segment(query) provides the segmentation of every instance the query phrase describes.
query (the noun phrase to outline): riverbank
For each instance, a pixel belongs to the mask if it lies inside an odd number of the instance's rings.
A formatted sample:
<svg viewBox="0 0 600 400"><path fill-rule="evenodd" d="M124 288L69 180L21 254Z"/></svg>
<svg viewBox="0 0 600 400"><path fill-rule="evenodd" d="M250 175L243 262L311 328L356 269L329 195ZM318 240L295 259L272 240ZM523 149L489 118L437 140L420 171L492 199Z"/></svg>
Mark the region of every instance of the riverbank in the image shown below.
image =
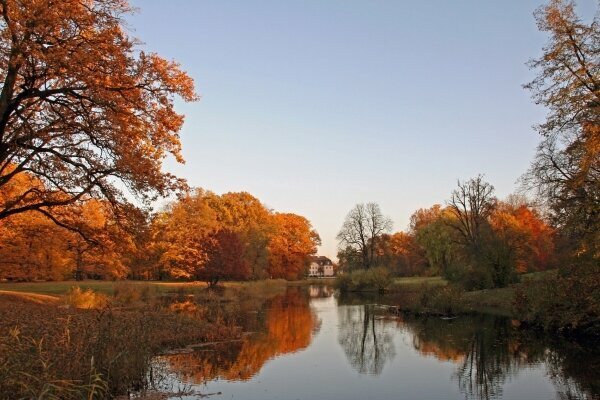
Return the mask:
<svg viewBox="0 0 600 400"><path fill-rule="evenodd" d="M600 340L600 269L582 267L568 272L553 270L521 275L518 283L501 288L472 291L465 291L460 286L452 285L440 278L398 278L394 280L373 279L381 274L375 270L346 276L338 281L338 287L342 293L347 292L369 293L376 296L371 301L390 305L393 311L419 315L452 316L463 314L489 314L506 317L542 330L565 336L586 340ZM385 282L384 290L379 282Z"/></svg>
<svg viewBox="0 0 600 400"><path fill-rule="evenodd" d="M466 292L455 287L449 286L447 281L441 277L405 277L390 279L385 288L383 296L388 302L404 310L421 314L483 313L512 318L517 318L514 302L516 293L531 283L539 281L555 274L555 270L521 275L521 282L504 288L489 289ZM362 289L351 292L372 293L380 292L378 288L363 287Z"/></svg>
<svg viewBox="0 0 600 400"><path fill-rule="evenodd" d="M66 294L74 285L84 290L91 290L113 296L120 286L144 287L150 287L159 294L176 294L182 291L190 293L207 287L206 283L198 281L194 282L177 282L125 280L121 281L87 280L78 281L71 280L67 281L31 282L20 282L14 283L0 282L0 291L6 291L41 294L58 296ZM335 278L312 278L295 281L288 281L281 279L276 279L253 281L229 281L220 283L218 287L231 289L268 291L273 289L277 290L287 286L334 285Z"/></svg>
<svg viewBox="0 0 600 400"><path fill-rule="evenodd" d="M156 354L175 348L210 342L239 339L243 333L244 318L249 314L257 312L268 299L285 292L287 284L284 280L233 283L210 290L203 284L180 283L113 282L86 281L78 282L51 282L12 284L0 284L0 399L19 398L37 398L44 393L45 398L75 399L86 398L110 398L117 395L143 391L155 385L157 377L147 376L151 361Z"/></svg>

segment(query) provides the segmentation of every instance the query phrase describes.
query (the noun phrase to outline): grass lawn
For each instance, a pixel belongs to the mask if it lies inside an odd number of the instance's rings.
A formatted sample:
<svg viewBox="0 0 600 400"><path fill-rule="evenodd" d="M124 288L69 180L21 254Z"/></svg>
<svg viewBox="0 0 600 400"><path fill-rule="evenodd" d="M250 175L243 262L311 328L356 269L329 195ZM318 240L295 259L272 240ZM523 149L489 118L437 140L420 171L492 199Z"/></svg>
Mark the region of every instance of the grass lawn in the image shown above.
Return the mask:
<svg viewBox="0 0 600 400"><path fill-rule="evenodd" d="M515 290L520 284L518 283L505 288L501 288L473 291L465 293L465 299L469 308L474 311L478 312L511 317L513 314L512 304L514 297ZM392 291L406 291L419 290L425 286L442 285L449 283L441 277L404 277L395 279L391 288ZM557 273L554 270L523 274L520 276L521 282L530 282L544 278Z"/></svg>
<svg viewBox="0 0 600 400"><path fill-rule="evenodd" d="M471 308L479 312L507 316L509 317L513 315L512 303L514 298L515 290L519 287L520 282L505 288L500 288L467 292L465 296ZM520 275L520 281L524 283L538 280L557 274L557 270L547 270L549 271L535 272Z"/></svg>
<svg viewBox="0 0 600 400"><path fill-rule="evenodd" d="M442 277L437 276L435 277L409 277L395 278L393 282L393 287L402 288L408 286L435 285L446 285L448 282Z"/></svg>

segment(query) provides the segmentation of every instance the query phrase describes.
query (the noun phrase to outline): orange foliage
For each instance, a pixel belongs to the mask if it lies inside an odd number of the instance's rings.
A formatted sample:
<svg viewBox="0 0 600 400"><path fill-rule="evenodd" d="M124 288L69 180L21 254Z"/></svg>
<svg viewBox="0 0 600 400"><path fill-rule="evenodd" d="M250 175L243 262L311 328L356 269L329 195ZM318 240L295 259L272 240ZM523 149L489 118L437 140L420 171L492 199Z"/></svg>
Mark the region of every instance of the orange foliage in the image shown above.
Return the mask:
<svg viewBox="0 0 600 400"><path fill-rule="evenodd" d="M3 83L0 98L0 190L20 179L40 180L44 185L33 190L34 185L26 185L19 191L8 190L9 197L0 203L0 220L15 214L35 210L54 216L63 207L89 197L104 199L114 204L126 204L119 181L136 194L148 198L184 187L184 182L161 170L162 160L169 154L181 163L179 132L184 117L174 111L175 96L193 102L196 98L192 79L174 62L168 61L155 54L142 53L137 46L138 41L129 37L123 25L124 16L132 11L126 0L99 0L91 1L65 0L50 2L46 0L5 0L0 5L0 63L0 79Z"/></svg>
<svg viewBox="0 0 600 400"><path fill-rule="evenodd" d="M490 223L494 232L512 248L515 254L517 272L528 272L545 270L551 267L554 256L554 230L544 222L536 211L524 205L515 206L505 203L500 203L490 217Z"/></svg>
<svg viewBox="0 0 600 400"><path fill-rule="evenodd" d="M316 246L320 243L320 239L317 233L313 230L309 221L305 218L301 216L289 213L277 213L272 216L272 220L275 228L269 243L269 273L272 278L298 279L303 276L307 265L309 256L315 254L317 249Z"/></svg>
<svg viewBox="0 0 600 400"><path fill-rule="evenodd" d="M61 222L72 229L67 229L58 225L44 214L33 210L15 214L0 221L0 279L21 280L58 280L79 277L124 278L129 271L127 264L129 255L135 250L135 245L130 235L117 222L112 209L106 201L99 201L86 197L73 204L68 205L53 213L53 217L60 217ZM38 180L29 174L22 173L0 189L0 203L7 203L14 193L29 190L44 190L45 186Z"/></svg>
<svg viewBox="0 0 600 400"><path fill-rule="evenodd" d="M262 205L259 200L247 193L227 193L221 196L199 189L194 193L174 203L153 221L154 240L153 250L160 254L160 262L164 270L172 276L207 280L232 279L264 278L267 272L269 277L278 278L296 279L302 275L309 256L315 253L319 238L306 218L292 214L273 214Z"/></svg>
<svg viewBox="0 0 600 400"><path fill-rule="evenodd" d="M314 311L310 309L307 298L298 291L291 291L283 295L276 296L267 303L264 331L246 337L240 342L232 342L215 345L214 351L203 351L165 356L170 368L186 381L197 383L219 378L230 380L248 380L258 372L267 361L280 355L294 352L307 347L311 342L313 333L318 324Z"/></svg>
<svg viewBox="0 0 600 400"><path fill-rule="evenodd" d="M377 244L377 254L378 258L382 264L393 268L397 274L408 276L422 274L427 266L427 261L424 250L418 244L413 235L403 232L397 232L391 235L384 234Z"/></svg>

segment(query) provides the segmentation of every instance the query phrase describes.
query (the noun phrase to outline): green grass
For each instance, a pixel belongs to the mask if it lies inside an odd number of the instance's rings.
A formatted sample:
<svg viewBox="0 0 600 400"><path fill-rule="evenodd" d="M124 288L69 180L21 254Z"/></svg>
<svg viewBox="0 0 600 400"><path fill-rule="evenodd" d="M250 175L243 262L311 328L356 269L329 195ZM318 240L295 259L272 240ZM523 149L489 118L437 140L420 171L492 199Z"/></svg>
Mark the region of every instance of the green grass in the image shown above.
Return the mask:
<svg viewBox="0 0 600 400"><path fill-rule="evenodd" d="M409 286L435 285L446 285L447 281L441 277L437 276L435 277L407 277L395 278L393 282L393 287L398 288Z"/></svg>
<svg viewBox="0 0 600 400"><path fill-rule="evenodd" d="M473 291L465 293L465 299L470 309L482 313L498 315L509 317L514 317L513 302L515 294L515 290L519 287L520 283L518 283L505 288L501 288ZM530 282L539 280L550 276L556 274L557 270L548 270L550 271L534 272L520 275L521 282Z"/></svg>
<svg viewBox="0 0 600 400"><path fill-rule="evenodd" d="M464 296L465 306L469 310L481 313L491 314L512 317L514 316L513 301L516 288L521 284L518 283L509 287L466 292ZM398 292L403 292L422 291L424 288L438 285L442 286L449 283L441 277L404 277L402 278L396 278L390 290ZM554 270L523 274L520 277L522 282L529 282L539 280L551 276L557 272Z"/></svg>

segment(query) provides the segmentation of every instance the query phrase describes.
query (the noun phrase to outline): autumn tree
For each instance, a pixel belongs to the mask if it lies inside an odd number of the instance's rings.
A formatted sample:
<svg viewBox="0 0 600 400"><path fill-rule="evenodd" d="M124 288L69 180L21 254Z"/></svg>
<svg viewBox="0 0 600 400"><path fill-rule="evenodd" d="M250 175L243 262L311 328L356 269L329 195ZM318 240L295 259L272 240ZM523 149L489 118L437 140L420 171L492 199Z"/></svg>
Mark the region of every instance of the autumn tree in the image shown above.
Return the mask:
<svg viewBox="0 0 600 400"><path fill-rule="evenodd" d="M397 232L392 234L383 234L377 244L376 250L377 256L377 265L386 267L393 273L400 276L412 276L423 275L428 267L428 262L425 251L416 241L414 236L405 232Z"/></svg>
<svg viewBox="0 0 600 400"><path fill-rule="evenodd" d="M159 261L162 270L158 272L159 276L168 275L178 278L195 278L208 261L207 243L210 237L216 233L221 227L217 219L217 214L206 200L207 193L202 190L198 190L171 204L162 212L157 215L152 224L153 239L152 249Z"/></svg>
<svg viewBox="0 0 600 400"><path fill-rule="evenodd" d="M74 274L77 279L91 278L112 279L123 279L130 273L129 264L135 250L135 244L130 233L125 227L124 221L115 221L110 204L106 201L91 200L80 205L72 205L68 207L71 213L68 219L70 226L77 228L77 232L84 232L86 238L79 234L71 233L67 234L63 233L63 237L66 239L68 252L72 254Z"/></svg>
<svg viewBox="0 0 600 400"><path fill-rule="evenodd" d="M410 217L410 233L414 237L416 242L424 251L429 264L430 272L434 274L438 273L446 276L451 265L455 264L457 257L457 244L456 233L451 226L455 217L448 208L443 208L438 204L427 209L419 209Z"/></svg>
<svg viewBox="0 0 600 400"><path fill-rule="evenodd" d="M207 261L203 267L197 271L196 278L207 282L211 287L216 285L220 280L247 280L250 276L250 268L244 257L244 245L238 234L229 230L221 229L207 239L205 244L207 257Z"/></svg>
<svg viewBox="0 0 600 400"><path fill-rule="evenodd" d="M370 268L373 264L376 254L375 250L378 242L382 234L390 232L392 227L392 223L391 219L383 215L378 204L374 203L369 203L365 204L358 204L350 210L337 236L341 248L351 247L360 253L362 261L362 267L366 269Z"/></svg>
<svg viewBox="0 0 600 400"><path fill-rule="evenodd" d="M213 193L207 194L207 201L216 212L218 223L223 227L237 233L244 244L244 259L251 269L253 278L260 279L268 277L268 270L269 256L268 251L269 241L274 229L270 211L257 198L246 192L231 192L218 196Z"/></svg>
<svg viewBox="0 0 600 400"><path fill-rule="evenodd" d="M130 192L145 201L183 187L184 182L161 170L163 160L168 154L181 163L179 132L184 118L174 110L174 98L178 96L188 102L196 99L192 79L178 68L176 63L139 50L137 41L129 36L123 26L123 18L132 11L126 0L62 0L58 1L16 0L1 0L0 5L0 191L26 173L31 179L40 181L44 185L24 187L0 201L0 219L28 211L35 211L60 224L67 226L57 211L62 207L89 198L103 199L116 206L127 202L124 192Z"/></svg>
<svg viewBox="0 0 600 400"><path fill-rule="evenodd" d="M451 197L448 203L448 209L455 218L451 225L459 234L463 243L467 246L471 247L473 251L478 252L481 245L484 226L495 205L495 199L493 195L494 187L490 184L484 181L482 174L465 181L458 181L458 187L452 192Z"/></svg>
<svg viewBox="0 0 600 400"><path fill-rule="evenodd" d="M41 280L62 280L71 276L73 264L73 258L68 249L68 242L65 237L65 232L60 232L61 228L37 213L27 212L0 221L0 280L20 281Z"/></svg>
<svg viewBox="0 0 600 400"><path fill-rule="evenodd" d="M269 276L280 278L295 279L301 276L309 256L315 253L320 240L306 218L293 214L278 214L266 209L258 199L246 192L218 194L200 189L172 203L154 218L152 225L152 240L151 251L161 267L160 275L191 279L203 279L214 284L220 280L233 279L263 278Z"/></svg>
<svg viewBox="0 0 600 400"><path fill-rule="evenodd" d="M525 204L512 204L505 202L499 202L490 218L490 224L495 237L495 245L491 247L493 256L499 264L509 265L520 273L545 270L551 267L554 261L554 231L540 216L538 212Z"/></svg>
<svg viewBox="0 0 600 400"><path fill-rule="evenodd" d="M22 213L0 220L0 231L4 231L0 241L0 278L14 280L61 280L75 277L79 279L88 278L118 279L123 278L129 273L129 266L135 251L135 245L128 231L123 228L124 223L118 223L113 218L109 205L104 202L94 200L81 204L74 204L60 208L61 217L85 235L86 239L80 235L60 227L42 215L32 211Z"/></svg>
<svg viewBox="0 0 600 400"><path fill-rule="evenodd" d="M547 120L536 128L542 138L534 161L525 179L529 187L536 189L551 209L554 222L573 244L573 252L580 260L600 257L600 23L598 14L590 24L585 23L576 15L574 2L565 0L551 0L548 4L538 9L535 14L538 28L550 36L541 56L530 61L530 67L537 72L537 77L524 87L529 89L535 102L548 108Z"/></svg>
<svg viewBox="0 0 600 400"><path fill-rule="evenodd" d="M269 243L269 273L272 278L298 279L302 277L308 264L309 257L315 254L320 243L320 238L307 219L299 215L288 213L277 213L272 216L274 227L274 231Z"/></svg>

